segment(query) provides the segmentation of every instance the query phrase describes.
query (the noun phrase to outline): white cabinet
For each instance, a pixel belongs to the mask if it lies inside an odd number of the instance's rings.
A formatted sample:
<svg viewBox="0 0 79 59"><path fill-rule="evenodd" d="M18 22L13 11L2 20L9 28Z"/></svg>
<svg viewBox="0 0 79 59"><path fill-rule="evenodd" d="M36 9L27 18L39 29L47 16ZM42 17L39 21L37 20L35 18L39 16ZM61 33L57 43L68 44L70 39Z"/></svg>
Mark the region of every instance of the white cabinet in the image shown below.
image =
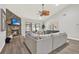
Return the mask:
<svg viewBox="0 0 79 59"><path fill-rule="evenodd" d="M52 40L50 36L48 37L46 37L42 39L37 41L37 53L40 54L46 54L52 51Z"/></svg>
<svg viewBox="0 0 79 59"><path fill-rule="evenodd" d="M57 35L53 35L52 40L52 49L54 50L59 47L66 43L67 37L68 36L64 33L60 33Z"/></svg>

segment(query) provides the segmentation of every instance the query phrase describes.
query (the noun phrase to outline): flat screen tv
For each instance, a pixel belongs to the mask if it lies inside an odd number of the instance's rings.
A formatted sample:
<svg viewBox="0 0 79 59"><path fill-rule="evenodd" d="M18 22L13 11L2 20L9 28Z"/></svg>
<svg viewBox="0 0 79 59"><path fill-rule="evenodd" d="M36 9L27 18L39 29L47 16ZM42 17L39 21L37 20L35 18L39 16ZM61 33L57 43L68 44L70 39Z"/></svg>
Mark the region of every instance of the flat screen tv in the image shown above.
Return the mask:
<svg viewBox="0 0 79 59"><path fill-rule="evenodd" d="M20 25L21 24L21 20L20 20L16 18L12 18L11 20L11 24L14 25Z"/></svg>

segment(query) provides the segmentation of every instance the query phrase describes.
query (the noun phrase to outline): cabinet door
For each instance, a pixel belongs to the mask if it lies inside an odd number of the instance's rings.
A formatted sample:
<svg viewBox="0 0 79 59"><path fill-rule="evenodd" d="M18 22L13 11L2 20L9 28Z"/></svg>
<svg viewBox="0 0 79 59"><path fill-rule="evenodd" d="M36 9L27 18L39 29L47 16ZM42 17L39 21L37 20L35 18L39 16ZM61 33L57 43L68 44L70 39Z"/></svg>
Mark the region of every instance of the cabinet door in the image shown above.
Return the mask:
<svg viewBox="0 0 79 59"><path fill-rule="evenodd" d="M61 46L65 43L66 43L67 37L67 36L63 34L64 35L57 34L59 35L54 36L52 42L52 44L53 50Z"/></svg>
<svg viewBox="0 0 79 59"><path fill-rule="evenodd" d="M38 41L37 42L37 53L38 53L41 54L39 53L45 54L50 53L52 50L52 41L51 37L44 37L44 38Z"/></svg>

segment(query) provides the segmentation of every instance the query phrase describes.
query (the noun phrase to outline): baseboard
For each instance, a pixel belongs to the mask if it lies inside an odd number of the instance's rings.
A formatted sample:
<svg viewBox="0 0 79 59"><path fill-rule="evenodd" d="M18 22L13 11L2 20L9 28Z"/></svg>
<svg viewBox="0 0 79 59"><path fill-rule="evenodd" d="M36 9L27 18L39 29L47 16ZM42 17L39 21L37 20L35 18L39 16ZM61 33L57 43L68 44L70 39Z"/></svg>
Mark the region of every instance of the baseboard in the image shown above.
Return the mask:
<svg viewBox="0 0 79 59"><path fill-rule="evenodd" d="M79 41L79 39L78 38L68 37L68 39L75 40Z"/></svg>

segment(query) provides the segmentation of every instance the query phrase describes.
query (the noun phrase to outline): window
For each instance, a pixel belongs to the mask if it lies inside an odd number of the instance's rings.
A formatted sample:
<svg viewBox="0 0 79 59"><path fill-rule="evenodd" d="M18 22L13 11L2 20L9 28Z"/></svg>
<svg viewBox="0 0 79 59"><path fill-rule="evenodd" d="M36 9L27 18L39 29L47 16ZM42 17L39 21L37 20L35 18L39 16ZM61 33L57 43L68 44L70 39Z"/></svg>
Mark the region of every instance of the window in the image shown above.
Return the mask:
<svg viewBox="0 0 79 59"><path fill-rule="evenodd" d="M28 24L26 24L26 31L31 31L32 27L30 23Z"/></svg>

